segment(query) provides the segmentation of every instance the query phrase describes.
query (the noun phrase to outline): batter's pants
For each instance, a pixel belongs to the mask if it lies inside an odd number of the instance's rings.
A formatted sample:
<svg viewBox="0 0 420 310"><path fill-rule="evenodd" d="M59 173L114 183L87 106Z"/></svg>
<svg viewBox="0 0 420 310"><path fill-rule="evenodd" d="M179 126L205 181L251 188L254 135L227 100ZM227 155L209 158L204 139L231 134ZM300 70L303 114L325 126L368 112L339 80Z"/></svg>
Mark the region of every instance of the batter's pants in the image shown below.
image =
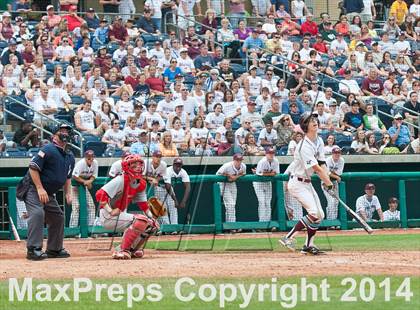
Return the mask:
<svg viewBox="0 0 420 310"><path fill-rule="evenodd" d="M296 221L300 220L303 216L303 211L302 204L295 198L291 195L289 191L285 191L284 196L285 194L285 202L286 208L291 210L292 212L292 217L289 218L289 220L296 220Z"/></svg>
<svg viewBox="0 0 420 310"><path fill-rule="evenodd" d="M322 187L323 192L327 201L327 205L326 209L327 217L328 220L334 220L338 218L338 207L339 201L335 198L328 194L328 192ZM338 196L338 186L335 186L334 189L335 194Z"/></svg>
<svg viewBox="0 0 420 310"><path fill-rule="evenodd" d="M49 201L45 204L41 203L36 189L34 185L30 185L24 201L28 215L28 224L27 247L30 248L42 248L43 242L43 235L44 225L46 222L48 229L48 233L47 250L57 251L63 249L64 227L64 214L57 201L54 195L49 195Z"/></svg>
<svg viewBox="0 0 420 310"><path fill-rule="evenodd" d="M262 222L266 222L271 220L271 211L272 189L272 183L270 182L253 182L253 186L258 200L258 213L259 221Z"/></svg>
<svg viewBox="0 0 420 310"><path fill-rule="evenodd" d="M219 183L221 195L223 198L223 200L225 208L225 221L228 222L236 222L236 209L237 189L235 181L230 183L226 182L227 183Z"/></svg>
<svg viewBox="0 0 420 310"><path fill-rule="evenodd" d="M316 192L311 183L307 183L299 181L295 178L292 178L288 183L288 189L291 195L295 198L302 204L303 208L305 208L309 215L316 218L320 220L324 219L325 215L323 210L318 196Z"/></svg>
<svg viewBox="0 0 420 310"><path fill-rule="evenodd" d="M166 205L168 213L166 215L159 218L159 223L162 224L178 224L178 211L176 207L175 206L175 202L172 198L168 193L166 189L158 186L154 188L155 194L155 196Z"/></svg>
<svg viewBox="0 0 420 310"><path fill-rule="evenodd" d="M78 227L79 223L80 206L79 201L79 187L77 186L72 186L72 210L70 218L69 227ZM95 204L91 195L90 191L86 188L86 202L88 217L88 225L93 227L96 216L96 211Z"/></svg>

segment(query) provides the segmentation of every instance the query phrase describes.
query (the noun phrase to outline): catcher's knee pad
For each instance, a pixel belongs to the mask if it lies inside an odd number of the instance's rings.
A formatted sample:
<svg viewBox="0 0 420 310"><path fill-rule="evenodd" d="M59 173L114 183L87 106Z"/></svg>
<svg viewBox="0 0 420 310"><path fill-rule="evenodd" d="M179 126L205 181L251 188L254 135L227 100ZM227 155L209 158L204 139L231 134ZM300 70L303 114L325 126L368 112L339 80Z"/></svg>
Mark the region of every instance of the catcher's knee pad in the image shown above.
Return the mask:
<svg viewBox="0 0 420 310"><path fill-rule="evenodd" d="M152 220L145 216L140 214L136 214L132 223L127 229L124 233L121 245L121 250L126 250L137 249L145 243L150 236L155 230Z"/></svg>

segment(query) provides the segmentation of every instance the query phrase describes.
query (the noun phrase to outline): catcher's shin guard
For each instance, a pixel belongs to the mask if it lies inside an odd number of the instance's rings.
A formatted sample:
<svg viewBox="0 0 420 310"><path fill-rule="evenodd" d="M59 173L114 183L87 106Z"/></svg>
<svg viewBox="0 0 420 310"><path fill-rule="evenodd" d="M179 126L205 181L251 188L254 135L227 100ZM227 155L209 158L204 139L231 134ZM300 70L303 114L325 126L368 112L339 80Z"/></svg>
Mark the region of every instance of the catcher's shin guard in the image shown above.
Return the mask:
<svg viewBox="0 0 420 310"><path fill-rule="evenodd" d="M139 249L144 246L147 240L150 236L156 229L153 224L152 220L146 216L139 214L137 214L132 224L128 227L124 233L122 240L121 246L121 250L126 251L135 251Z"/></svg>

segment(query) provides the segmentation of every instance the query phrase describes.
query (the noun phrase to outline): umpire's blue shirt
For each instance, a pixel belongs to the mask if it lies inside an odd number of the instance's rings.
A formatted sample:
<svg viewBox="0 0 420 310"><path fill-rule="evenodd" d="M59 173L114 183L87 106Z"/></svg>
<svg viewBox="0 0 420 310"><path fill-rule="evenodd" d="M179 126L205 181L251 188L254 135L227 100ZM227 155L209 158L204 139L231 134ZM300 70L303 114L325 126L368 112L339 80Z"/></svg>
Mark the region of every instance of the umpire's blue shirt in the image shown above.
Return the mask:
<svg viewBox="0 0 420 310"><path fill-rule="evenodd" d="M44 188L49 195L54 194L63 187L67 179L71 178L73 169L75 164L75 160L73 154L67 152L52 142L41 148L41 149L31 161L28 167L39 171L41 182Z"/></svg>

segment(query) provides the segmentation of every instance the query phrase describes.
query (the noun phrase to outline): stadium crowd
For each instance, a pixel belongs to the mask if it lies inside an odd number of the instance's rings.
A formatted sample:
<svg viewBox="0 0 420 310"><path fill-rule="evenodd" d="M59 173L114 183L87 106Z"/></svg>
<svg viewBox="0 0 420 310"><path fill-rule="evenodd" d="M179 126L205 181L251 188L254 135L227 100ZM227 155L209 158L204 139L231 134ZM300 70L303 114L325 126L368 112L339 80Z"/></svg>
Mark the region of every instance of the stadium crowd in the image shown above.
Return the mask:
<svg viewBox="0 0 420 310"><path fill-rule="evenodd" d="M286 1L252 1L253 15L263 19L245 19L245 0L231 0L225 11L224 1L208 0L206 14L195 18L201 23L194 23L194 10L202 15L200 1L163 2L146 0L142 15L132 20L135 10L125 1L120 15L106 15L89 8L83 17L73 4L58 13L51 4L46 7L47 13L35 21L26 19L29 8L18 7L18 13L3 12L0 24L0 94L26 103L36 111L47 115L49 119L34 113L11 138L0 132L0 152L12 147L37 148L43 142L41 133L30 124L48 128L52 123L51 119L67 120L83 135L86 149L93 149L98 156L103 153L114 155L123 151L144 155L159 151L165 156L217 156L241 153L245 155L264 155L266 147L274 147L278 155L292 155L298 142L303 136L297 123L303 111L313 110L318 113L321 134L330 153L337 144L346 154L374 154L419 153L418 125L420 53L417 48L420 37L419 0L408 8L404 1L395 0L384 23L375 20L376 14L373 6L355 14L349 6L336 23L325 13L321 14L318 24L302 0ZM177 12L177 24L166 34L162 12ZM12 101L11 105L0 108L0 118L8 118L4 108L12 109L18 104ZM388 112L392 117L375 113L378 109Z"/></svg>

